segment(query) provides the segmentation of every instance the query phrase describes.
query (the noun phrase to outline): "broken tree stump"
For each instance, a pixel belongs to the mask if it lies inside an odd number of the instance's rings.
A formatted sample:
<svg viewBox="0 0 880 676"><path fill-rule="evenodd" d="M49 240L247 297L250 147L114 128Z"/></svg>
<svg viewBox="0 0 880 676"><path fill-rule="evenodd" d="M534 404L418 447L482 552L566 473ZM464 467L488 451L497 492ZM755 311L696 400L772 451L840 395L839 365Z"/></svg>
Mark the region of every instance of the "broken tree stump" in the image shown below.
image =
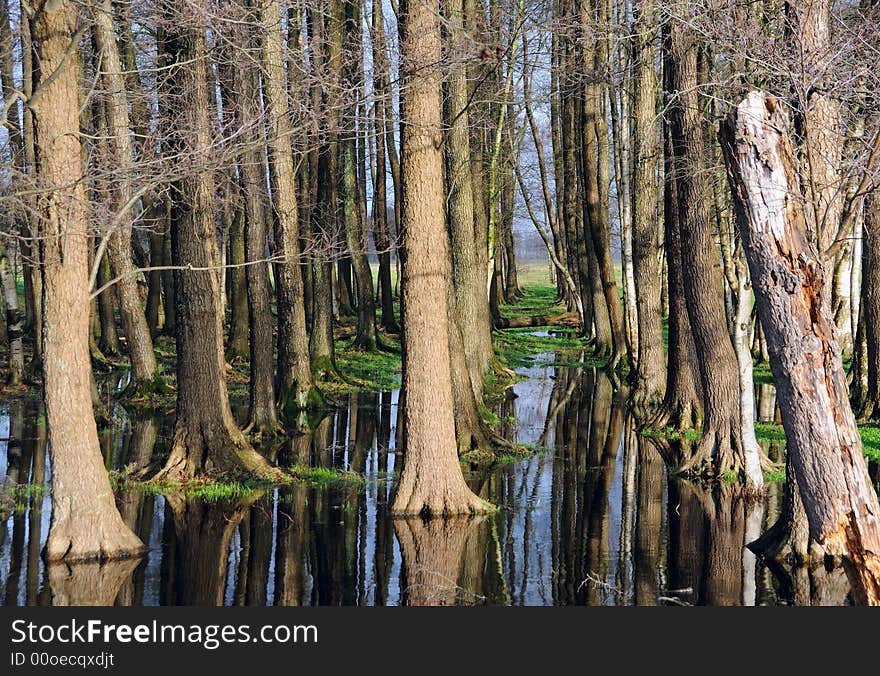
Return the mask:
<svg viewBox="0 0 880 676"><path fill-rule="evenodd" d="M804 199L799 182L797 160L789 136L789 121L776 98L754 90L721 122L720 139L733 195L737 226L748 261L759 319L766 335L770 361L791 461L813 538L829 553L843 558L856 602L880 606L880 507L869 477L858 429L849 402L847 385L830 305L830 278L824 270L814 242L809 241Z"/></svg>

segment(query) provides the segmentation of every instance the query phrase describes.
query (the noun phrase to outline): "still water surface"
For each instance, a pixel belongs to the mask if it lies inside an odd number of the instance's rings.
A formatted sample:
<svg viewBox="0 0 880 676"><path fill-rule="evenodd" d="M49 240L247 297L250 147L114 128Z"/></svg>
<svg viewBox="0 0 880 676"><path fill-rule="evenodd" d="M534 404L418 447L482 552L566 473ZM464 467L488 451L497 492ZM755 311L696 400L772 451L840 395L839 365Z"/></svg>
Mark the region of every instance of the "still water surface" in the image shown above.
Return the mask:
<svg viewBox="0 0 880 676"><path fill-rule="evenodd" d="M502 431L509 439L541 449L530 459L466 473L474 491L501 508L496 514L482 518L427 522L389 518L394 466L400 461L395 449L398 392L352 395L319 424L313 435L295 438L273 452L277 461L354 471L366 476L366 484L295 485L232 501L209 501L128 491L118 494L121 515L150 548L144 559L104 565L45 566L40 557L51 520L50 495L33 495L26 507L0 513L0 602L8 605L91 604L144 605L414 605L435 604L570 605L770 605L781 603L849 604L847 583L842 570L771 571L743 547L774 522L781 500L781 486L772 485L763 503L747 503L728 485L710 491L668 473L655 441L637 435L623 399L603 371L585 367L555 366L554 354L544 354L523 375L499 411ZM11 402L0 416L0 474L7 484L51 481L51 467L36 403ZM108 470L144 466L167 451L174 415L135 418L116 406L117 425L101 434ZM759 417L773 419L775 404L772 386L758 385ZM770 457L779 459L779 447L769 446Z"/></svg>

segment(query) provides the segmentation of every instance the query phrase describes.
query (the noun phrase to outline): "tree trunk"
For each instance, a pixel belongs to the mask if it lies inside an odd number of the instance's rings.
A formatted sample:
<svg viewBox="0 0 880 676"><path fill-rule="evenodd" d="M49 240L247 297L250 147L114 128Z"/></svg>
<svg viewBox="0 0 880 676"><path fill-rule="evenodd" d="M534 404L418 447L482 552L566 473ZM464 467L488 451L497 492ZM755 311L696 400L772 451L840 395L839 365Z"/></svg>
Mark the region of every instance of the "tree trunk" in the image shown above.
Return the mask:
<svg viewBox="0 0 880 676"><path fill-rule="evenodd" d="M717 254L711 227L711 193L708 179L704 134L700 119L700 102L698 97L697 46L696 36L689 27L673 19L670 23L665 66L670 70L670 95L674 96L671 106L670 119L678 196L680 236L684 275L684 292L701 375L704 416L701 440L683 465L684 470L720 477L731 471L739 475L745 473L746 461L741 435L739 402L740 390L736 356L728 333L720 274L715 262Z"/></svg>
<svg viewBox="0 0 880 676"><path fill-rule="evenodd" d="M385 115L386 101L390 96L387 74L379 65L384 63L384 52L385 48L384 35L385 28L381 4L381 0L372 0L372 28L371 37L373 60L373 87L376 99L374 106L374 132L375 136L374 161L376 166L373 184L372 224L375 243L379 260L378 282L381 307L381 324L389 333L400 333L400 328L394 313L391 267L391 245L389 234L387 199L387 165L386 143L393 143L393 138L387 139Z"/></svg>
<svg viewBox="0 0 880 676"><path fill-rule="evenodd" d="M661 430L668 426L676 430L683 430L696 427L702 419L701 384L694 343L684 294L683 259L681 246L677 184L671 138L668 123L664 123L664 234L667 266L668 326L668 359L664 400L657 414L650 423Z"/></svg>
<svg viewBox="0 0 880 676"><path fill-rule="evenodd" d="M458 462L451 382L446 289L447 280L452 276L449 239L445 223L442 154L440 43L440 22L437 10L423 0L406 0L401 6L401 72L402 78L401 117L404 122L402 141L402 177L406 184L401 212L404 250L402 294L405 331L404 335L403 388L406 392L403 414L406 455L392 510L395 514L439 516L485 511L487 507L466 485Z"/></svg>
<svg viewBox="0 0 880 676"><path fill-rule="evenodd" d="M98 347L104 357L114 357L120 354L120 347L116 325L114 309L116 293L116 286L108 286L97 297L100 332L100 342ZM103 287L110 281L111 275L110 265L105 254L99 264L97 280L98 288Z"/></svg>
<svg viewBox="0 0 880 676"><path fill-rule="evenodd" d="M112 199L115 209L114 220L119 221L108 234L108 256L116 282L115 288L119 306L121 323L131 366L131 383L129 387L132 394L147 393L156 387L157 365L151 336L142 305L137 283L137 272L131 253L133 225L133 216L131 211L133 159L128 102L113 22L113 10L111 0L103 0L100 7L94 9L94 39L99 52L101 74L109 94L105 106L112 157L120 178L114 184Z"/></svg>
<svg viewBox="0 0 880 676"><path fill-rule="evenodd" d="M5 307L6 337L8 345L9 363L9 371L7 383L12 387L16 387L22 384L24 375L24 354L22 337L23 333L24 314L20 310L18 292L5 241L1 241L0 246L0 282Z"/></svg>
<svg viewBox="0 0 880 676"><path fill-rule="evenodd" d="M721 138L734 198L738 226L750 268L758 312L766 332L771 365L792 464L813 537L829 554L843 556L857 602L880 606L880 508L867 471L860 435L848 402L846 379L830 307L830 282L815 243L808 240L810 212L804 209L795 156L788 134L788 119L774 97L752 91L722 124Z"/></svg>
<svg viewBox="0 0 880 676"><path fill-rule="evenodd" d="M246 429L254 441L274 437L281 429L277 418L274 381L273 319L271 309L271 288L268 275L269 265L265 262L270 214L266 192L266 178L264 168L262 109L260 102L260 73L247 61L237 58L234 77L237 96L237 127L246 130L246 143L253 149L243 155L239 165L245 216L244 232L233 235L233 247L244 246L243 256L249 265L241 269L245 277L250 361L249 411ZM246 25L242 27L240 42L242 51L255 56L259 54L260 42L259 11L251 7L246 10ZM241 289L234 289L233 304L239 304ZM239 244L234 240L240 237L244 240Z"/></svg>
<svg viewBox="0 0 880 676"><path fill-rule="evenodd" d="M444 118L448 129L444 143L446 167L447 197L447 218L451 236L454 288L467 365L476 396L482 397L485 370L489 360L485 352L486 344L491 345L490 326L479 319L489 314L485 280L478 259L474 206L474 184L471 161L471 149L469 132L470 118L468 108L467 67L460 54L464 49L464 11L462 1L458 0L445 8L445 16L450 43L450 54L453 64L447 77L444 104Z"/></svg>
<svg viewBox="0 0 880 676"><path fill-rule="evenodd" d="M864 203L864 221L862 231L862 299L860 305L862 317L860 321L853 357L853 367L854 389L857 389L856 380L863 378L865 382L861 394L854 403L859 418L869 420L880 420L880 193L875 191L866 195Z"/></svg>
<svg viewBox="0 0 880 676"><path fill-rule="evenodd" d="M70 43L77 19L73 4L65 0L41 7L30 20L41 85L39 100L30 99L30 108L34 116L38 172L44 184L56 188L41 197L42 216L40 247L43 266L43 301L45 310L43 375L53 475L52 523L45 551L47 561L69 561L122 558L140 553L144 546L120 518L101 455L91 401L91 374L88 344L89 322L89 232L79 141L78 60L77 47Z"/></svg>
<svg viewBox="0 0 880 676"><path fill-rule="evenodd" d="M262 0L264 40L263 44L264 94L266 101L270 175L274 209L276 216L275 253L283 258L276 268L277 273L276 288L278 296L278 369L279 375L278 400L284 411L302 409L314 403L314 394L308 349L309 341L305 323L304 290L299 243L299 229L295 179L285 78L279 1L275 0Z"/></svg>
<svg viewBox="0 0 880 676"><path fill-rule="evenodd" d="M626 353L626 348L622 309L610 251L610 215L608 209L608 130L603 103L606 88L598 80L585 85L580 97L581 153L582 182L584 202L585 237L590 237L595 258L595 274L591 271L590 280L601 285L596 300L601 298L607 312L610 330L610 356L609 367L613 368ZM589 35L595 0L579 0L582 26L581 47L584 51L582 67L584 72L604 70L606 54L603 43L589 45L592 39Z"/></svg>
<svg viewBox="0 0 880 676"><path fill-rule="evenodd" d="M635 300L638 310L638 358L635 371L633 402L637 412L643 413L662 403L666 375L664 364L660 289L662 285L659 256L662 237L662 227L657 218L659 196L656 176L661 147L658 142L656 101L657 79L655 69L655 45L657 34L654 0L647 0L634 9L633 33L634 45L633 105L632 128L634 151L633 200L633 262L635 282Z"/></svg>
<svg viewBox="0 0 880 676"><path fill-rule="evenodd" d="M334 45L332 23L336 19L328 12L312 11L310 20L313 69L322 79L312 87L313 111L323 126L317 141L317 161L315 169L315 208L312 215L313 239L315 251L312 262L313 292L312 328L309 338L309 356L313 375L316 380L333 379L336 375L333 327L333 287L332 282L333 244L337 227L338 196L337 189L337 113L331 92L335 84L330 64L338 50Z"/></svg>
<svg viewBox="0 0 880 676"><path fill-rule="evenodd" d="M163 479L186 479L202 472L212 470L253 477L277 478L281 473L269 465L248 443L235 423L228 399L225 372L218 266L219 262L214 215L214 183L212 171L203 158L210 148L209 102L205 73L206 66L204 16L182 15L169 0L164 0L161 8L166 27L165 50L169 57L169 91L179 105L180 118L170 121L169 151L179 153L190 165L185 173L171 184L172 216L171 220L172 260L175 266L177 346L177 417L171 453L159 476Z"/></svg>
<svg viewBox="0 0 880 676"><path fill-rule="evenodd" d="M357 149L356 106L350 104L343 113L342 177L343 203L346 242L351 258L351 265L356 286L357 327L354 343L356 347L372 352L377 348L376 317L373 280L367 253L367 233L359 198ZM360 0L344 0L343 53L347 55L344 62L342 83L345 91L352 95L358 92L359 60L353 57L360 53L362 41L360 26Z"/></svg>
<svg viewBox="0 0 880 676"><path fill-rule="evenodd" d="M249 313L247 286L247 273L250 266L244 265L247 259L246 224L245 207L241 205L234 208L229 234L229 246L228 260L231 267L227 272L230 282L230 302L231 306L229 332L226 348L226 359L230 361L247 358L249 351L248 339ZM259 252L260 259L265 259L265 249ZM261 163L254 168L262 175ZM266 192L262 184L257 189L262 193ZM265 206L261 204L259 209L264 210ZM242 175L244 170L240 169Z"/></svg>

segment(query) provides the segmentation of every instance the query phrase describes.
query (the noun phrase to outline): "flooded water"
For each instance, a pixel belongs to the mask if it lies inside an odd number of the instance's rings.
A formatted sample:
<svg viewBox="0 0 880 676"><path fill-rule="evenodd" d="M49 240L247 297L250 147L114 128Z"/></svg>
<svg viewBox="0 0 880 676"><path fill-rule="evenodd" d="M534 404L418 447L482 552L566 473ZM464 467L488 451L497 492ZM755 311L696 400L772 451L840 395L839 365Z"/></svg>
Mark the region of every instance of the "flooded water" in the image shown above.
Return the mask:
<svg viewBox="0 0 880 676"><path fill-rule="evenodd" d="M299 484L231 501L211 501L126 491L117 496L123 518L150 547L145 558L103 565L45 566L40 556L50 526L51 502L48 492L34 491L16 507L5 507L0 528L0 600L9 605L115 604L120 605L413 605L435 604L572 605L762 605L797 602L849 604L847 580L841 570L770 571L743 547L774 523L781 500L781 484L772 485L763 504L747 503L728 485L708 490L668 474L656 441L637 435L624 402L607 376L598 369L554 366L554 354L545 354L526 370L499 411L502 431L509 439L536 447L539 453L524 461L466 472L472 490L501 508L496 514L480 518L444 520L391 519L388 512L398 454L395 446L398 392L352 395L309 436L296 437L274 451L277 462L349 470L366 476L366 483ZM0 475L7 485L52 482L45 431L36 402L15 401L0 411ZM101 435L107 469L141 468L167 451L174 416L136 417L116 406L117 423ZM772 385L757 385L759 417L772 420L775 408ZM779 447L768 447L771 457L779 459Z"/></svg>

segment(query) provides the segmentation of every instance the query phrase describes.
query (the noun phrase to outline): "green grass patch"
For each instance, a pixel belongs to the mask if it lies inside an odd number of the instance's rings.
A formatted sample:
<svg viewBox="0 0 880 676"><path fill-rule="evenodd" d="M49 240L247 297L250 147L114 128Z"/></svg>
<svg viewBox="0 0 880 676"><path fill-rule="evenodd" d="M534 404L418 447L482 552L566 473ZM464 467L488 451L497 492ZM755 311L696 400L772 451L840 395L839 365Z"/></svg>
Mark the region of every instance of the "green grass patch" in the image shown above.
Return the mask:
<svg viewBox="0 0 880 676"><path fill-rule="evenodd" d="M399 388L401 383L401 349L397 337L382 336L387 349L368 352L351 348L349 341L337 341L335 351L337 369L345 381L322 384L321 387L333 392L342 393L354 391L367 391L372 392L387 391Z"/></svg>
<svg viewBox="0 0 880 676"><path fill-rule="evenodd" d="M325 486L333 484L345 484L359 486L364 485L366 481L365 477L359 473L344 471L332 468L312 467L300 465L294 465L287 468L287 471L292 475L295 480L305 482L311 485L320 486Z"/></svg>
<svg viewBox="0 0 880 676"><path fill-rule="evenodd" d="M692 441L698 441L701 436L700 430L694 429L676 430L671 427L661 429L655 428L645 428L640 431L641 436L649 438L658 439L679 440L684 439Z"/></svg>
<svg viewBox="0 0 880 676"><path fill-rule="evenodd" d="M557 291L555 287L547 285L531 285L522 287L523 296L517 303L509 305L502 305L499 309L499 313L502 317L509 318L521 316L534 317L565 312L566 308L563 304L557 301Z"/></svg>
<svg viewBox="0 0 880 676"><path fill-rule="evenodd" d="M575 330L546 332L530 328L510 329L493 332L493 341L496 353L505 366L512 369L529 367L535 363L535 357L541 354L550 353L555 354L554 364L558 365L564 361L569 365L582 364L585 360L585 352L588 348L587 341L577 336ZM549 335L535 335L545 333Z"/></svg>

